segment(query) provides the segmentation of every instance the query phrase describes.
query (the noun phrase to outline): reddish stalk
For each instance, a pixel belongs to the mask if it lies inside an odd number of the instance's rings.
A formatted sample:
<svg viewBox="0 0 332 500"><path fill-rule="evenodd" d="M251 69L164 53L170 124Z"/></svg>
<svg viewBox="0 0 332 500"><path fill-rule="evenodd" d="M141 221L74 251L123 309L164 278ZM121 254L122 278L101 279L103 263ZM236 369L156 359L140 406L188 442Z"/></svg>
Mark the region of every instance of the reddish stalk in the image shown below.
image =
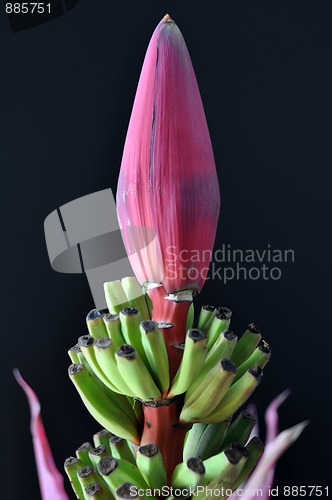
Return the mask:
<svg viewBox="0 0 332 500"><path fill-rule="evenodd" d="M153 308L152 319L160 324L165 323L173 326L161 328L162 333L164 338L168 354L171 380L174 378L180 364L182 357L182 350L175 347L174 346L184 343L186 332L186 324L189 308L192 303L188 301L182 302L177 302L165 299L168 295L164 287L160 286L149 290L149 295L153 303Z"/></svg>
<svg viewBox="0 0 332 500"><path fill-rule="evenodd" d="M182 455L184 440L188 427L179 425L178 418L178 398L171 400L164 400L155 402L155 406L149 406L149 404L143 404L144 418L144 427L140 445L155 444L159 447L162 454L169 485L170 483L172 474L176 465L182 461Z"/></svg>

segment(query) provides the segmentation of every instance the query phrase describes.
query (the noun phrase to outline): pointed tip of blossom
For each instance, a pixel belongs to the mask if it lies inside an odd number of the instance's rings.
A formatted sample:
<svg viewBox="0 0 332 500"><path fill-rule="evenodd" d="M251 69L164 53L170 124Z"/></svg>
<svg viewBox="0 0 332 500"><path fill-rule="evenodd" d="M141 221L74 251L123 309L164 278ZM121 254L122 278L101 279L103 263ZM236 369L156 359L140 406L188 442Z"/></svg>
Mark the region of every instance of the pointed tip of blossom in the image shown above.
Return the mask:
<svg viewBox="0 0 332 500"><path fill-rule="evenodd" d="M14 376L17 382L21 387L27 396L30 407L32 421L33 423L33 418L36 418L40 411L40 404L38 399L36 395L29 385L27 383L22 376L20 372L17 368L14 368L13 371ZM32 428L31 431L33 431Z"/></svg>
<svg viewBox="0 0 332 500"><path fill-rule="evenodd" d="M170 15L168 13L163 17L162 22L163 23L170 22L174 22Z"/></svg>

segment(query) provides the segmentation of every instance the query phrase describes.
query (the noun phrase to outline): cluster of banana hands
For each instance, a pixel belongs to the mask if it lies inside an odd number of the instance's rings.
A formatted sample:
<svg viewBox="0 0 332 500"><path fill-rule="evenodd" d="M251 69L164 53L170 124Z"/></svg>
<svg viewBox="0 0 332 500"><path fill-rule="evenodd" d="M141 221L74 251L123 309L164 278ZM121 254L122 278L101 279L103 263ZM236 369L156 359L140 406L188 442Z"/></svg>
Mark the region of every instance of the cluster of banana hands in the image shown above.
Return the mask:
<svg viewBox="0 0 332 500"><path fill-rule="evenodd" d="M270 350L256 326L251 324L239 340L229 329L232 312L226 307L203 306L195 325L193 305L189 310L185 343L175 347L183 350L182 361L174 379L170 381L168 356L163 336L157 323L151 320L152 305L148 295L142 295L138 281L134 278L126 278L120 281L105 283L105 295L109 312L94 310L87 315L88 334L81 336L68 353L73 364L69 368L69 375L87 409L104 429L93 436L94 446L85 442L76 452L76 456L66 459L65 469L78 499L134 498L142 491L160 490L168 484L161 452L155 444L140 446L144 405L155 401L168 400L181 395L183 402L178 424L193 424L186 436L183 452L183 461L175 467L170 482L173 488L187 489L205 485L211 488L235 489L251 474L263 451L262 442L256 436L247 443L256 419L246 411L242 411L236 418L232 417L253 392L262 378L262 369L270 359ZM197 498L207 498L203 490Z"/></svg>

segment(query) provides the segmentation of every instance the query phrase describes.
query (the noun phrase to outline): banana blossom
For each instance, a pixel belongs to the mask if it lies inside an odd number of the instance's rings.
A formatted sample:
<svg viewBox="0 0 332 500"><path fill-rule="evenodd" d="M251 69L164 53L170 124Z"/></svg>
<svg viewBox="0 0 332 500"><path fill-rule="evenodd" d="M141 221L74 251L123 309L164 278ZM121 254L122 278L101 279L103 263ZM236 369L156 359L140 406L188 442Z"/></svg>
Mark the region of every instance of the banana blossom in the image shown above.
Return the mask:
<svg viewBox="0 0 332 500"><path fill-rule="evenodd" d="M307 421L301 423L279 433L278 430L278 415L277 410L287 397L289 392L285 391L272 401L265 414L267 429L266 445L265 450L258 464L246 483L240 487L248 492L244 496L241 492L241 498L247 500L251 500L257 497L249 493L262 489L261 499L268 500L269 496L268 493L269 487L272 487L276 463L278 459L292 443L296 441L308 423ZM69 500L63 485L63 477L57 469L52 454L43 425L40 413L40 404L36 395L29 385L23 379L18 370L14 370L14 374L17 381L24 391L29 401L31 416L31 431L33 439L35 457L37 468L42 500ZM229 499L233 500L239 497L235 491Z"/></svg>

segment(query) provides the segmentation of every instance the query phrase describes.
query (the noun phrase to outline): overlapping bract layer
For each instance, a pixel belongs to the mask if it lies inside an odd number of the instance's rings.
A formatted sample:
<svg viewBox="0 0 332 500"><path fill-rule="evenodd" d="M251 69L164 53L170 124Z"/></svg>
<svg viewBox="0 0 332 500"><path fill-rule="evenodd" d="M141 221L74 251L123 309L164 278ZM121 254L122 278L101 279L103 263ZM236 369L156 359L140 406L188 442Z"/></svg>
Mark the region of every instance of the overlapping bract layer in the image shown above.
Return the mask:
<svg viewBox="0 0 332 500"><path fill-rule="evenodd" d="M162 283L168 293L187 289L200 290L206 278L210 261L209 251L213 248L220 205L219 188L211 142L199 90L189 54L178 26L167 15L156 28L149 45L144 62L133 107L125 144L117 192L117 209L126 249L135 273L141 283L148 282ZM156 236L151 242L151 229Z"/></svg>

